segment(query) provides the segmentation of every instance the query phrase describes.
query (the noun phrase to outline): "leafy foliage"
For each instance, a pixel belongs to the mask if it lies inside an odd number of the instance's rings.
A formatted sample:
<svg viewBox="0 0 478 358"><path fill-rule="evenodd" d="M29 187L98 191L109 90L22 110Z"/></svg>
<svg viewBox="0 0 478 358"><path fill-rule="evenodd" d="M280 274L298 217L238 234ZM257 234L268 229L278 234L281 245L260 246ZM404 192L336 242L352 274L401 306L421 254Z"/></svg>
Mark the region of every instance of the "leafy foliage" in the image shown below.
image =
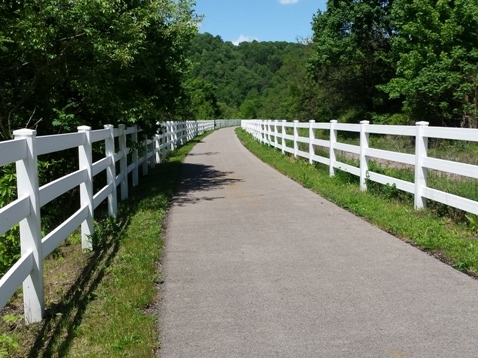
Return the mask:
<svg viewBox="0 0 478 358"><path fill-rule="evenodd" d="M394 98L403 96L405 100L404 109L417 120L428 120L434 124L457 125L469 127L477 127L478 72L478 3L470 0L445 1L427 0L394 0L392 14L396 35L393 39L393 52L397 62L396 76L383 88Z"/></svg>
<svg viewBox="0 0 478 358"><path fill-rule="evenodd" d="M10 138L13 130L22 127L37 128L40 133L48 133L74 130L78 124L87 124L97 127L107 123L137 123L146 129L152 127L158 119L174 116L180 104L178 100L183 92L182 79L190 67L185 55L186 45L197 32L197 19L192 10L192 0L117 1L95 0L28 0L24 1L0 3L0 94L0 140Z"/></svg>
<svg viewBox="0 0 478 358"><path fill-rule="evenodd" d="M209 103L210 108L214 108L214 101L209 93L209 88L214 88L221 117L250 118L293 119L309 119L314 116L308 106L301 106L311 97L315 97L312 91L307 89L313 87L306 74L306 62L310 48L308 44L280 42L244 42L236 46L229 42L224 42L220 37L205 33L197 36L191 43L189 54L194 67L191 73L192 81L201 80L203 84L202 89L203 103ZM197 103L193 108L200 109Z"/></svg>
<svg viewBox="0 0 478 358"><path fill-rule="evenodd" d="M390 11L393 0L328 0L326 11L317 13L312 22L314 53L308 64L309 73L317 83L322 104L321 113L329 118L344 116L347 121L356 122L370 118L370 113L389 113L397 110L399 103L388 100L384 93L379 90L377 86L388 82L394 72L393 64L390 58L390 40L393 34L390 17Z"/></svg>

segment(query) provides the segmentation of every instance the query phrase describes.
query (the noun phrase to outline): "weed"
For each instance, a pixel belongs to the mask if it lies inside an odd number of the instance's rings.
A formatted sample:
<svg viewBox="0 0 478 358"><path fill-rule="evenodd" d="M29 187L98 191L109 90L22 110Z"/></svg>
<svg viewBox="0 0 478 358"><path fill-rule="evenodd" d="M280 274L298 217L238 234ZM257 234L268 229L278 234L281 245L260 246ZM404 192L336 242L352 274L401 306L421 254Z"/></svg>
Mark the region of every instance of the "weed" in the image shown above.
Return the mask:
<svg viewBox="0 0 478 358"><path fill-rule="evenodd" d="M471 231L476 234L477 232L478 234L478 217L477 215L467 214L469 215L465 215L465 216L468 221L468 225Z"/></svg>

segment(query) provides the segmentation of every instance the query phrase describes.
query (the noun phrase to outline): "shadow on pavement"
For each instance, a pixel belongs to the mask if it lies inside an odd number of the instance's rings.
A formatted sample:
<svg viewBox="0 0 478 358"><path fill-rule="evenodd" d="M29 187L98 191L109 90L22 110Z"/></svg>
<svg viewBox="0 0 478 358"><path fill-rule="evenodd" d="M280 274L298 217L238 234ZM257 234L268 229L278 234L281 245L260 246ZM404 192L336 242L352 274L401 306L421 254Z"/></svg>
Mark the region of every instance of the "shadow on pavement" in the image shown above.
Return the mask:
<svg viewBox="0 0 478 358"><path fill-rule="evenodd" d="M181 170L181 178L178 190L172 201L173 205L183 206L187 204L194 204L203 201L211 201L225 198L220 196L210 196L190 195L193 193L220 189L235 183L242 182L242 179L231 178L232 172L217 171L214 166L199 164L183 163ZM202 155L210 155L212 154L205 153Z"/></svg>

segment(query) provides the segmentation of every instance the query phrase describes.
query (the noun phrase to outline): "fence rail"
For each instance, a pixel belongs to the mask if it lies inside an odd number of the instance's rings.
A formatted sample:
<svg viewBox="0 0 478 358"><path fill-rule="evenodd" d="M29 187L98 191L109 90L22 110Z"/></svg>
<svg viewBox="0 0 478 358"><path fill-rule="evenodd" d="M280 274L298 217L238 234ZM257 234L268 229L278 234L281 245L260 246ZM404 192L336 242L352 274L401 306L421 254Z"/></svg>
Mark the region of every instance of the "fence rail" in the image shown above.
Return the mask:
<svg viewBox="0 0 478 358"><path fill-rule="evenodd" d="M16 162L17 187L18 199L0 208L0 236L19 223L20 228L21 257L0 280L0 310L4 307L23 282L23 289L25 320L29 323L40 321L44 315L43 259L57 247L75 230L81 225L82 249L92 250L91 236L94 232L94 209L107 199L109 215L115 217L117 213L117 186L122 200L128 199L129 176L134 187L139 184L139 170L141 166L143 175L148 175L148 168L153 167L164 159L169 151L173 150L206 131L241 124L236 120L211 120L207 121L163 122L160 134L140 140L138 136L141 132L136 126L127 128L123 124L116 128L107 124L104 129L94 130L86 126L78 127L78 132L58 135L37 136L34 130L22 129L14 132L15 139L0 143L0 166ZM73 148L78 148L79 170L39 187L38 179L38 156ZM79 187L80 191L80 208L69 218L42 238L40 208L64 193ZM92 162L92 143L105 142L105 156L96 162ZM95 193L93 191L93 176L106 172L107 184ZM127 147L127 135L133 143L143 142L144 154L139 158L137 146ZM131 159L128 164L128 154Z"/></svg>
<svg viewBox="0 0 478 358"><path fill-rule="evenodd" d="M463 141L478 142L478 129L429 127L427 122L419 122L414 126L371 125L368 121L363 121L358 124L341 124L334 120L329 123L316 123L312 121L306 123L271 120L242 120L241 127L261 142L279 149L284 153L288 153L308 159L311 164L315 162L329 166L329 174L334 177L336 169L348 172L360 178L360 187L363 191L367 189L367 180L386 185L393 185L398 189L414 195L414 205L417 210L426 206L426 199L434 201L474 214L478 216L478 202L427 186L427 176L428 170L433 170L478 179L478 166L459 162L435 158L428 156L428 144L429 138L445 139ZM415 137L415 154L402 153L374 148L370 147L369 134L393 135ZM380 159L409 165L414 167L414 181L412 182L377 173L369 168L369 159ZM360 135L360 145L352 145L338 142L338 131L353 132ZM358 157L359 162L357 167L337 160L338 151L350 153ZM321 129L329 132L329 140L315 139L315 129ZM329 153L328 157L317 155L315 150L317 146L327 148ZM299 129L309 132L307 137L299 136ZM301 143L308 146L307 152L299 148ZM292 147L286 145L288 141L292 141Z"/></svg>

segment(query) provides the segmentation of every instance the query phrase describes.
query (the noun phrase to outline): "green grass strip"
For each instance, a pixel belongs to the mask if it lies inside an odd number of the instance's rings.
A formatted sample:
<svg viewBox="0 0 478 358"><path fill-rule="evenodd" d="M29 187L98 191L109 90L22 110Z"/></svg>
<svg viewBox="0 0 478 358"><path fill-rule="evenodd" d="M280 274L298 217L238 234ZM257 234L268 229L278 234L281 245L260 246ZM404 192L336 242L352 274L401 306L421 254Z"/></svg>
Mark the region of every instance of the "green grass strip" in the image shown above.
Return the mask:
<svg viewBox="0 0 478 358"><path fill-rule="evenodd" d="M255 140L251 136L241 129L237 129L236 134L244 145L256 156L282 173L334 203L363 218L384 230L416 246L458 269L477 278L478 272L478 241L475 233L463 224L457 224L445 217L437 217L433 212L426 210L415 211L408 200L402 200L387 195L381 195L371 191L361 192L356 177L338 170L335 177L329 177L329 167L320 164L312 165L302 159L295 159L283 154L278 150L262 144ZM392 188L384 186L384 193L390 192Z"/></svg>

